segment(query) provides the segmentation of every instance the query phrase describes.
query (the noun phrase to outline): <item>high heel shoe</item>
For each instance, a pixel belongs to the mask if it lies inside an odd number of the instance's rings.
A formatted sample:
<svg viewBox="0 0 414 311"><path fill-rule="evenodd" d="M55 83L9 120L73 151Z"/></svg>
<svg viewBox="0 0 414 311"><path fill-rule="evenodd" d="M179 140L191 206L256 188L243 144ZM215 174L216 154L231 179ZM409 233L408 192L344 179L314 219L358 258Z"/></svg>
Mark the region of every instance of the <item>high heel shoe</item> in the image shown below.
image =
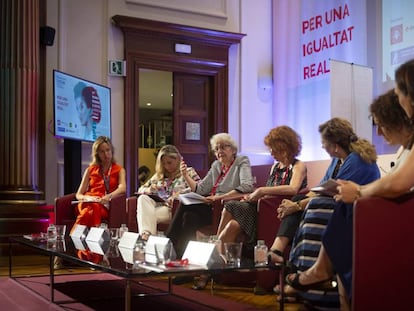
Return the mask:
<svg viewBox="0 0 414 311"><path fill-rule="evenodd" d="M295 289L298 290L302 291L306 291L310 289L332 289L333 287L331 282L331 278L304 285L300 283L299 278L300 274L296 273L293 279L289 278L289 276L293 274L291 274L287 275L285 279L286 283Z"/></svg>
<svg viewBox="0 0 414 311"><path fill-rule="evenodd" d="M268 261L269 263L280 264L285 264L284 253L276 249L273 250L270 250L268 253Z"/></svg>
<svg viewBox="0 0 414 311"><path fill-rule="evenodd" d="M199 277L195 278L194 283L192 287L192 289L197 290L201 290L205 289L205 288L210 280L211 280L211 276L209 275L200 275Z"/></svg>

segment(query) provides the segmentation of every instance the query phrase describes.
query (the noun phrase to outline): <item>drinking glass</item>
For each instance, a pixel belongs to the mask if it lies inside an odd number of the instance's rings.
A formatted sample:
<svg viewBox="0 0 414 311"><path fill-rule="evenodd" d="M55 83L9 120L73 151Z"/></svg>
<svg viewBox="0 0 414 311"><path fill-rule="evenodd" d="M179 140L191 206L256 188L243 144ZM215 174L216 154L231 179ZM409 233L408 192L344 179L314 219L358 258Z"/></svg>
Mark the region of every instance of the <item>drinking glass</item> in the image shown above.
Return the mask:
<svg viewBox="0 0 414 311"><path fill-rule="evenodd" d="M225 244L224 242L226 260L228 265L240 267L241 259L242 247L243 243L241 242L226 242Z"/></svg>
<svg viewBox="0 0 414 311"><path fill-rule="evenodd" d="M55 225L56 230L57 240L64 240L65 238L66 229L66 225Z"/></svg>

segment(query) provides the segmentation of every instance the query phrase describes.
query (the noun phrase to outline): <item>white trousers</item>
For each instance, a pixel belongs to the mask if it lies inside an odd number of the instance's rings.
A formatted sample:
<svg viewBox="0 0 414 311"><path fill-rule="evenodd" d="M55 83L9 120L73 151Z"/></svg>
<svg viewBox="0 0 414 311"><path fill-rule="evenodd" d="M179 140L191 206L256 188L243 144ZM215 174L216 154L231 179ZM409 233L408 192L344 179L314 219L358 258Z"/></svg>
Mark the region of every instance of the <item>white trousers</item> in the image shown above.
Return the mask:
<svg viewBox="0 0 414 311"><path fill-rule="evenodd" d="M161 204L156 202L148 196L143 194L138 197L137 204L137 215L138 231L141 235L144 231L149 232L153 235L157 235L157 223L169 223L172 217L171 214L171 209L167 205Z"/></svg>

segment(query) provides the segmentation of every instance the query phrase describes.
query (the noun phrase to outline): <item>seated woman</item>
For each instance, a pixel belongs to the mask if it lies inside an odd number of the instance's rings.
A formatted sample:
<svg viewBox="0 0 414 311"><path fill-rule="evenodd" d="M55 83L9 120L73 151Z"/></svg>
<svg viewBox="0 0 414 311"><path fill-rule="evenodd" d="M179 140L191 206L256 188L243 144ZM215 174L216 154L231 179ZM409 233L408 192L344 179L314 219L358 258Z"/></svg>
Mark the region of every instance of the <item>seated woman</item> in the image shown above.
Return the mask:
<svg viewBox="0 0 414 311"><path fill-rule="evenodd" d="M302 273L288 276L287 280L295 288L302 290L312 289L315 284L309 284L329 279L334 275L332 264L327 253L327 249L331 243L337 244L336 248L341 247L337 250L340 254L342 264L337 265L340 278L338 278L341 309L347 310L349 307L348 295L344 290L342 284L344 279L347 286L347 292L350 293L350 285L352 265L352 215L349 215L352 209L352 204L334 203L335 209L323 235L320 251L316 259L306 263L303 259L301 260L298 254L291 253L292 261L296 256L296 261L299 266L299 271L305 271ZM371 104L370 109L371 114L377 127L378 135L382 135L389 145L401 145L403 149L398 152L396 163L392 169L393 171L401 164L412 145L413 125L399 104L393 90L379 97ZM315 300L315 294L311 290L301 293L302 298ZM357 190L353 194L353 198L357 197ZM338 234L328 233L339 230ZM345 205L349 206L347 211ZM346 214L342 213L346 210Z"/></svg>
<svg viewBox="0 0 414 311"><path fill-rule="evenodd" d="M339 178L353 180L363 183L368 183L380 177L380 173L376 161L376 154L375 147L365 139L361 139L356 136L350 122L341 118L332 118L319 126L319 134L320 132L323 147L332 158L331 162L321 182L322 183L332 178L333 179ZM294 202L290 200L283 200L278 210L279 216L282 220L282 225L285 219L289 218L292 212L306 208L305 212L299 226L294 238L290 253L289 264L294 270L301 269L305 266L314 261L318 254L321 242L320 237L332 213L334 204L333 198L329 197L320 196L315 193L311 192L305 197L298 201ZM276 255L274 249L278 246L274 243L271 248L270 256L273 262L280 262L278 249L276 248ZM284 292L294 296L295 292L287 287ZM278 293L280 289L277 285L274 290Z"/></svg>
<svg viewBox="0 0 414 311"><path fill-rule="evenodd" d="M189 187L180 171L180 165L182 157L177 148L172 145L165 145L159 150L156 161L155 174L142 186L138 189L139 196L137 200L137 219L139 234L143 240L147 240L150 235L157 233L157 223L169 223L172 217L171 212L173 201L179 194L185 191ZM201 179L193 168L187 167L187 175L196 182ZM157 194L167 201L164 202L157 202L147 194Z"/></svg>
<svg viewBox="0 0 414 311"><path fill-rule="evenodd" d="M287 126L280 126L272 129L264 139L264 143L269 149L276 162L272 168L268 179L265 186L256 188L253 193L245 195L243 199L239 201L230 201L225 203L217 234L222 243L235 241L241 238L244 243L253 247L255 243L256 235L257 201L261 198L268 195L287 195L292 196L296 194L301 190L307 187L306 165L297 158L301 150L301 138L294 130ZM285 228L282 228L279 236L280 244L288 246L289 238L290 234L284 234ZM295 215L300 218L299 212ZM286 232L290 229L286 228Z"/></svg>
<svg viewBox="0 0 414 311"><path fill-rule="evenodd" d="M211 148L215 153L216 159L212 164L210 169L204 178L198 182L192 179L188 172L186 163L183 161L181 167L181 171L187 183L193 192L206 196L206 200L204 204L185 205L181 204L174 216L166 234L172 241L177 252L177 256L181 257L189 240L195 239L197 230L203 226L211 224L212 218L212 213L210 203L238 193L247 193L253 191L253 181L249 157L237 155L237 145L230 135L226 133L214 134L210 140Z"/></svg>
<svg viewBox="0 0 414 311"><path fill-rule="evenodd" d="M359 139L355 134L349 121L339 118L333 118L319 126L319 132L321 136L323 147L331 157L332 160L321 182L322 183L330 179L340 178L345 179L358 180L363 183L367 183L379 177L379 171L376 163L376 152L374 146L364 139ZM281 227L284 227L288 220L299 211L303 211L311 199L317 197L316 193L310 192L302 197L298 196L290 200L284 199L278 209L278 216L281 220ZM271 262L283 263L283 251L287 245L281 243L278 235L270 249ZM300 220L294 222L295 226L290 230L293 232L292 239L296 232Z"/></svg>
<svg viewBox="0 0 414 311"><path fill-rule="evenodd" d="M294 130L287 126L280 126L270 130L268 134L264 139L264 143L269 149L276 162L273 166L266 185L258 188L253 192L244 196L241 201L232 200L225 203L217 233L218 238L223 243L236 241L238 240L243 241L243 249L252 251L255 243L256 235L257 201L261 198L267 195L294 195L307 186L306 165L297 158L301 150L301 138ZM204 289L210 277L203 274L197 281L193 288L196 289ZM290 241L286 238L286 244Z"/></svg>
<svg viewBox="0 0 414 311"><path fill-rule="evenodd" d="M75 224L85 225L89 227L94 227L98 226L103 222L107 221L108 217L108 212L109 202L113 196L125 193L126 187L125 169L118 164L113 156L114 149L112 144L108 137L101 136L97 138L92 146L92 162L89 167L85 170L82 180L76 194L76 199L80 201L77 207L78 215L76 219Z"/></svg>

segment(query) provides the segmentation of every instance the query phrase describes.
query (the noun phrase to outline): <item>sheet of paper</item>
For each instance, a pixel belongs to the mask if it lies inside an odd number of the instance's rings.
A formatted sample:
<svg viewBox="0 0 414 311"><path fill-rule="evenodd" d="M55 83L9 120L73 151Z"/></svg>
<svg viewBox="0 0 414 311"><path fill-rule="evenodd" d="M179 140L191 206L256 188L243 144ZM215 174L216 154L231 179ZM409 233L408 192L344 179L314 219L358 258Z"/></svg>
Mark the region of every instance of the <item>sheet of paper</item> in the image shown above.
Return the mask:
<svg viewBox="0 0 414 311"><path fill-rule="evenodd" d="M195 204L205 203L206 202L206 198L194 192L188 192L190 193L179 194L179 196L178 197L181 202L186 205Z"/></svg>

